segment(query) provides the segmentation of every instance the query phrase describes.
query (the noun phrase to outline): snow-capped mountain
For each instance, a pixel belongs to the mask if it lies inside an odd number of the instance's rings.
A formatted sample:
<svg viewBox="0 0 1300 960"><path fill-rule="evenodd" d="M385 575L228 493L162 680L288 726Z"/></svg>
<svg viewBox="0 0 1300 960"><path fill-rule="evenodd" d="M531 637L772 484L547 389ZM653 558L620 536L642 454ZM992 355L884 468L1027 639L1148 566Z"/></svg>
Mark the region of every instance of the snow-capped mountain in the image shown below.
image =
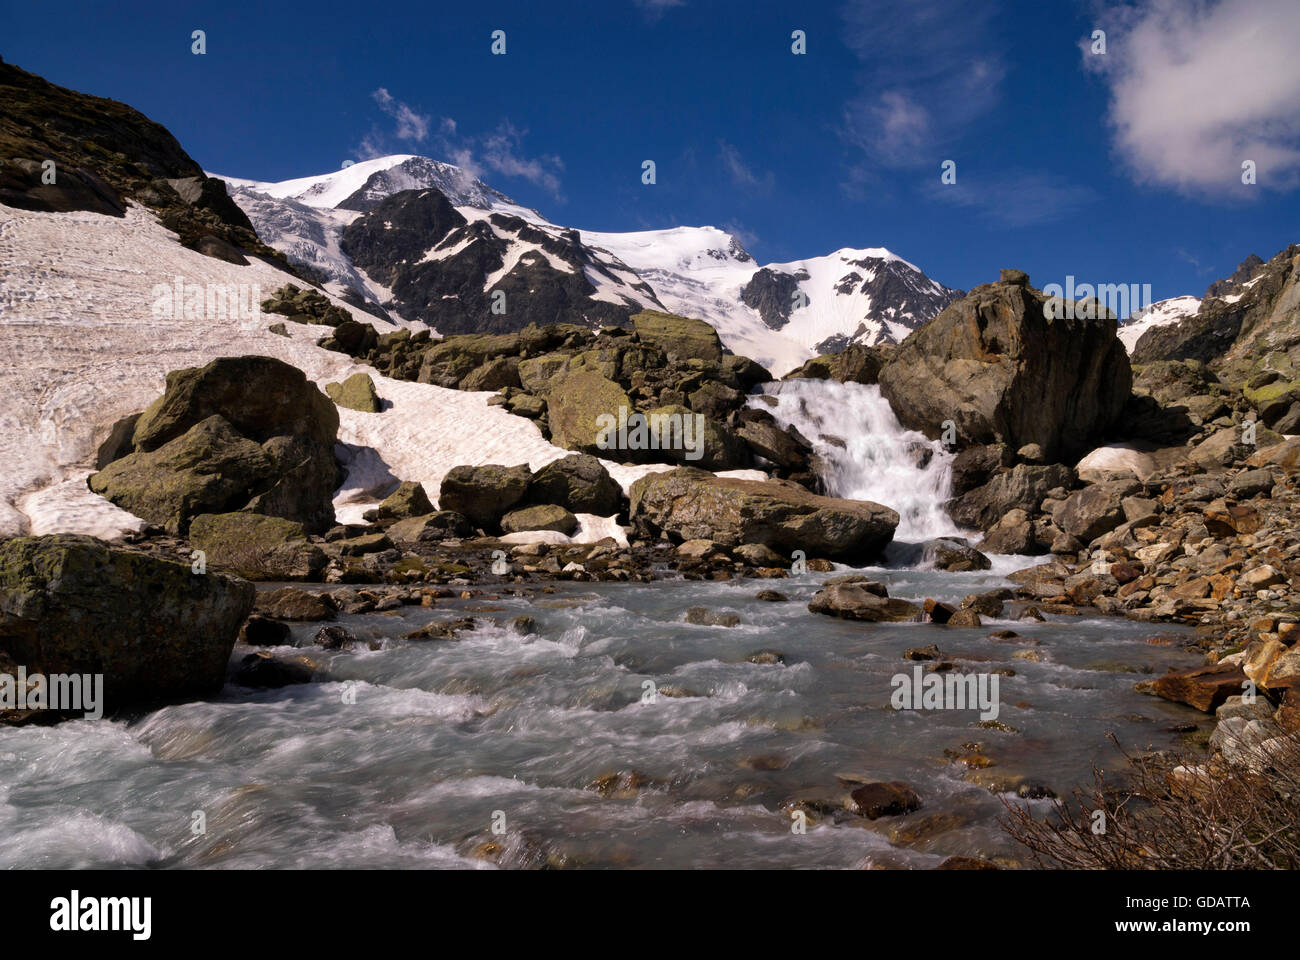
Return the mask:
<svg viewBox="0 0 1300 960"><path fill-rule="evenodd" d="M272 183L224 177L237 204L245 211L263 239L332 292L371 309L381 305L410 321L423 320L445 334L481 329L488 294L505 287L508 319L488 321L492 328L508 329L534 320L609 323L646 306L700 318L714 325L728 349L755 358L779 376L819 353L838 351L851 343L898 342L960 295L884 248L842 249L821 257L763 266L755 262L736 236L709 226L622 233L577 230L557 225L453 165L418 156L400 155L368 160L328 174ZM412 191L432 191L444 197L453 212L432 236L420 235L438 201ZM407 226L390 237L395 213Z"/></svg>
<svg viewBox="0 0 1300 960"><path fill-rule="evenodd" d="M1152 303L1147 307L1133 312L1119 327L1118 336L1128 352L1132 354L1138 342L1145 333L1152 329L1178 323L1184 319L1197 313L1201 304L1201 299L1193 296L1179 296Z"/></svg>

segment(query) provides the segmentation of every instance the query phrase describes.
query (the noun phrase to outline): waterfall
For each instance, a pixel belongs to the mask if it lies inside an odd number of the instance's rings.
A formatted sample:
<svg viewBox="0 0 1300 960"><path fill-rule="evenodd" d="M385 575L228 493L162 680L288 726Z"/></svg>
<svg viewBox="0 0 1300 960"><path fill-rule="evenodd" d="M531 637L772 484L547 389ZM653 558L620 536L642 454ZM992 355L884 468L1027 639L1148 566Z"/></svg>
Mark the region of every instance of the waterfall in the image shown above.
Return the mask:
<svg viewBox="0 0 1300 960"><path fill-rule="evenodd" d="M890 507L901 515L896 534L897 541L914 542L961 533L942 508L949 495L953 455L920 433L902 428L878 386L825 380L796 379L765 384L764 393L751 396L749 405L769 411L782 426L793 426L812 443L823 464L821 473L828 495L850 499L875 501Z"/></svg>

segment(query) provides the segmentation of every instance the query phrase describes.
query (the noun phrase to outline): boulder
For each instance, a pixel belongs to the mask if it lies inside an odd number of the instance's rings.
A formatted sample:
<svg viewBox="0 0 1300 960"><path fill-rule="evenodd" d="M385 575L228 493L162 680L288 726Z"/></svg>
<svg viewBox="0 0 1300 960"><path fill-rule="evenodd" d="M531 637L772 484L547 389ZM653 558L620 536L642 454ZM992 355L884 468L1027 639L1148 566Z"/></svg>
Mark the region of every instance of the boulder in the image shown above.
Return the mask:
<svg viewBox="0 0 1300 960"><path fill-rule="evenodd" d="M406 519L424 516L434 512L434 508L423 488L422 484L412 481L403 481L396 490L381 502L373 512L373 518L367 512L367 518L376 520L391 519Z"/></svg>
<svg viewBox="0 0 1300 960"><path fill-rule="evenodd" d="M855 811L872 820L888 816L897 816L912 812L922 807L922 801L916 792L906 783L899 781L891 781L866 784L852 791L851 796Z"/></svg>
<svg viewBox="0 0 1300 960"><path fill-rule="evenodd" d="M977 287L906 338L879 374L880 387L902 424L936 440L943 434L945 421L953 420L962 445L1005 442L1014 450L1034 442L1049 461L1073 460L1095 446L1095 441L1118 419L1130 394L1131 372L1125 348L1116 336L1117 324L1107 311L1092 320L1083 305L1054 302L1057 313L1073 312L1078 319L1049 316L1048 299L1025 284L1004 281Z"/></svg>
<svg viewBox="0 0 1300 960"><path fill-rule="evenodd" d="M439 498L439 509L459 513L475 525L488 532L495 532L502 517L522 501L529 487L533 475L526 464L512 467L490 464L477 466L455 466L443 477Z"/></svg>
<svg viewBox="0 0 1300 960"><path fill-rule="evenodd" d="M189 532L191 547L202 552L208 568L223 570L251 580L316 580L328 561L321 548L309 542L302 525L292 521L245 512L217 514L202 514L192 521Z"/></svg>
<svg viewBox="0 0 1300 960"><path fill-rule="evenodd" d="M125 510L163 528L172 536L185 536L195 515L235 510L275 482L276 466L260 445L238 434L221 415L212 415L154 450L132 453L107 465L103 470L88 477L88 488Z"/></svg>
<svg viewBox="0 0 1300 960"><path fill-rule="evenodd" d="M617 422L622 409L624 420L634 412L634 407L623 388L613 381L593 371L578 370L568 374L553 384L547 394L547 410L552 442L556 445L568 449L618 460L625 458L619 450L600 448L598 441L602 436L605 423L601 418L609 415Z"/></svg>
<svg viewBox="0 0 1300 960"><path fill-rule="evenodd" d="M1039 551L1034 525L1024 509L1011 509L987 531L980 545L985 552L996 554L1032 554Z"/></svg>
<svg viewBox="0 0 1300 960"><path fill-rule="evenodd" d="M718 477L702 470L687 467L649 475L635 482L631 491L631 521L647 536L667 534L676 540L709 539L730 548L746 543L760 543L786 556L800 548L809 556L849 562L877 559L892 537L900 517L893 509L867 501L853 501L819 496L794 483L780 480L760 481Z"/></svg>
<svg viewBox="0 0 1300 960"><path fill-rule="evenodd" d="M872 622L919 621L922 615L922 608L905 600L883 596L866 583L839 583L825 585L810 601L808 608L811 612L848 619Z"/></svg>
<svg viewBox="0 0 1300 960"><path fill-rule="evenodd" d="M631 317L634 329L640 341L655 346L671 359L683 360L695 358L719 364L723 357L721 342L715 329L703 321L655 311L644 311Z"/></svg>
<svg viewBox="0 0 1300 960"><path fill-rule="evenodd" d="M301 522L308 532L322 532L334 523L333 494L341 477L334 453L339 421L336 406L295 368L274 358L252 356L217 359L204 366L170 372L164 395L141 414L134 427L131 452L88 479L90 488L127 510L182 536L194 515L242 509Z"/></svg>
<svg viewBox="0 0 1300 960"><path fill-rule="evenodd" d="M1231 696L1240 695L1247 677L1240 667L1221 664L1217 664L1186 670L1170 671L1154 680L1151 687L1155 693L1165 699L1186 704L1206 713L1212 713Z"/></svg>
<svg viewBox="0 0 1300 960"><path fill-rule="evenodd" d="M964 572L990 569L991 561L982 553L961 540L949 538L940 538L924 543L923 548L923 556L926 561L933 563L934 568L951 572Z"/></svg>
<svg viewBox="0 0 1300 960"><path fill-rule="evenodd" d="M259 614L279 620L300 621L317 621L334 619L336 614L335 608L324 595L292 587L283 587L275 590L258 593L253 609Z"/></svg>
<svg viewBox="0 0 1300 960"><path fill-rule="evenodd" d="M1059 464L1040 466L1018 464L1010 470L997 474L987 482L950 501L947 507L950 516L962 526L984 530L991 528L1013 510L1036 511L1048 492L1057 487L1073 487L1076 477L1071 469Z"/></svg>
<svg viewBox="0 0 1300 960"><path fill-rule="evenodd" d="M87 536L55 535L17 538L0 543L0 654L11 666L24 665L28 673L103 674L104 705L108 710L217 693L223 686L227 664L241 626L254 605L254 587L247 582L212 573L195 574L190 567L114 547Z"/></svg>
<svg viewBox="0 0 1300 960"><path fill-rule="evenodd" d="M544 504L525 507L506 514L501 521L501 530L507 534L529 531L553 531L568 535L575 533L578 528L578 522L575 516L564 507L552 504Z"/></svg>
<svg viewBox="0 0 1300 960"><path fill-rule="evenodd" d="M380 413L383 408L372 379L367 373L359 372L348 377L340 383L330 383L325 386L325 392L336 405L366 413Z"/></svg>
<svg viewBox="0 0 1300 960"><path fill-rule="evenodd" d="M445 510L425 515L400 520L386 528L385 532L390 540L397 545L408 545L419 543L439 542L448 539L457 539L474 536L475 526L464 516L453 511Z"/></svg>
<svg viewBox="0 0 1300 960"><path fill-rule="evenodd" d="M576 454L555 461L542 467L533 478L527 492L526 502L536 504L557 504L576 514L583 513L605 517L615 515L621 511L623 498L622 489L595 456Z"/></svg>
<svg viewBox="0 0 1300 960"><path fill-rule="evenodd" d="M950 492L953 497L957 497L988 482L1004 467L1010 467L1014 462L1014 455L1006 444L988 444L969 447L962 450L955 455L951 468Z"/></svg>
<svg viewBox="0 0 1300 960"><path fill-rule="evenodd" d="M1135 481L1109 481L1090 485L1072 494L1059 504L1052 513L1053 522L1059 529L1086 544L1119 526L1126 519L1123 500L1140 490L1142 485Z"/></svg>

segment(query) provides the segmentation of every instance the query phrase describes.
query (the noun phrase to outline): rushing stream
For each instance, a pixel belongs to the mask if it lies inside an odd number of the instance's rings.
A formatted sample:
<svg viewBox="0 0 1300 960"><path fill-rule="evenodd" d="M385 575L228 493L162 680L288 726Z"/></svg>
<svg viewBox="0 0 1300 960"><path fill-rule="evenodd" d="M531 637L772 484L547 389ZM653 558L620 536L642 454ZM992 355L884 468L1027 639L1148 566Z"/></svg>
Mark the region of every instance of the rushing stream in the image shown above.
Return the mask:
<svg viewBox="0 0 1300 960"><path fill-rule="evenodd" d="M1130 748L1172 746L1171 723L1192 718L1191 710L1132 692L1136 669L1162 670L1194 659L1172 646L1143 643L1153 628L1115 619L1002 624L1041 644L1033 648L989 640L997 624L967 631L919 624L864 625L810 614L805 605L824 575L773 582L666 582L638 585L557 584L553 594L458 601L339 619L355 636L382 641L381 649L330 653L312 646L275 652L313 657L326 681L265 692L230 686L215 700L167 707L135 721L81 721L0 732L5 787L0 795L0 866L408 867L572 865L654 867L852 867L864 864L931 866L948 854L1017 855L996 823L1002 800L943 753L977 741L994 765L970 773L996 788L1040 780L1060 792L1089 779L1090 765L1121 761L1104 736L1113 729ZM935 642L965 670L1014 669L1001 679L999 721L1014 730L981 729L972 711L898 712L890 708L890 676L913 668L903 649ZM852 815L809 819L806 835L795 834L784 804L794 798L839 804L847 791L836 775L908 781L925 803L915 815L871 821ZM996 575L877 570L896 596L953 598L1000 582ZM455 641L408 642L397 638L424 623L470 613L505 620L524 613L536 619L535 633L525 636L487 624ZM734 628L684 624L683 610L695 605L740 615ZM791 598L786 604L753 599L761 586L776 586ZM295 625L295 642L309 644L318 625ZM775 651L785 663L749 663L759 651ZM654 703L641 703L647 680L660 690ZM921 839L889 833L912 825ZM207 833L191 832L201 809ZM1041 663L1012 657L1034 649Z"/></svg>
<svg viewBox="0 0 1300 960"><path fill-rule="evenodd" d="M1092 766L1117 767L1123 759L1105 738L1113 730L1129 750L1177 746L1171 726L1198 718L1190 709L1133 692L1140 675L1200 662L1178 648L1174 631L1112 618L1050 617L1047 623L987 621L980 629L847 622L809 613L806 606L826 575L810 574L788 580L556 585L376 613L341 617L338 624L367 643L339 653L313 645L317 624L299 624L278 656L311 658L319 682L263 692L230 685L213 701L170 706L138 718L0 730L0 866L301 867L780 867L933 866L949 855L1022 856L997 823L1004 801L1047 804L1045 799L1017 800L1016 788L1037 783L1063 794L1090 781ZM830 494L880 501L899 511L902 524L887 568L870 571L898 598L951 600L998 586L1025 558L997 558L992 572L957 574L918 569L905 544L957 533L942 510L952 458L937 445L901 429L876 387L791 380L754 399L817 444ZM998 723L981 727L976 710L895 711L891 678L925 667L903 659L904 650L936 643L957 672L998 676ZM868 779L910 783L924 803L917 813L872 821L844 810L849 788ZM410 641L400 638L429 622L466 616L485 618L456 640ZM698 626L682 620L690 606L740 616L737 626ZM502 626L521 614L536 621L527 635ZM792 803L808 813L806 833L795 833ZM755 599L764 587L782 591L788 603ZM1008 628L1020 638L990 637Z"/></svg>

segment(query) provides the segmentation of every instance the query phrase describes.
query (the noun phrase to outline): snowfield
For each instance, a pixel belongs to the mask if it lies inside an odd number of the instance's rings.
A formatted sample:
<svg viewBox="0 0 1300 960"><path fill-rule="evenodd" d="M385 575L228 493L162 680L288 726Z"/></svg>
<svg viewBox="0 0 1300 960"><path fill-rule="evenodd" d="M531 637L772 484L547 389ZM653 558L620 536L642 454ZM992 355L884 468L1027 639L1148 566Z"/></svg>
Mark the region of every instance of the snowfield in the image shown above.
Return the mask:
<svg viewBox="0 0 1300 960"><path fill-rule="evenodd" d="M188 250L144 208L133 204L123 220L91 213L38 213L0 207L0 337L6 359L0 375L0 536L61 532L84 533L110 539L140 528L143 522L89 491L84 480L94 469L96 452L116 420L143 409L163 392L167 371L202 365L221 356L267 355L294 365L320 386L358 372L369 372L387 408L378 415L340 408L339 452L348 476L334 499L340 521L354 521L398 480L420 481L435 504L443 474L459 464L528 464L533 470L571 453L546 441L532 422L487 405L488 393L471 393L386 378L347 356L314 346L327 328L295 324L260 312L254 321L155 318L153 289L160 284L244 284L260 286L258 301L294 278L260 260L241 267ZM624 536L610 518L580 517L584 522L574 541ZM604 463L624 489L643 474L671 469L669 465L631 466ZM395 329L331 296L331 301L382 332ZM270 323L284 321L291 337L268 333ZM736 471L733 475L762 477L758 471Z"/></svg>
<svg viewBox="0 0 1300 960"><path fill-rule="evenodd" d="M1131 355L1139 339L1150 329L1175 324L1188 317L1197 314L1202 300L1193 296L1180 296L1156 302L1142 310L1136 311L1124 322L1119 325L1118 337Z"/></svg>

